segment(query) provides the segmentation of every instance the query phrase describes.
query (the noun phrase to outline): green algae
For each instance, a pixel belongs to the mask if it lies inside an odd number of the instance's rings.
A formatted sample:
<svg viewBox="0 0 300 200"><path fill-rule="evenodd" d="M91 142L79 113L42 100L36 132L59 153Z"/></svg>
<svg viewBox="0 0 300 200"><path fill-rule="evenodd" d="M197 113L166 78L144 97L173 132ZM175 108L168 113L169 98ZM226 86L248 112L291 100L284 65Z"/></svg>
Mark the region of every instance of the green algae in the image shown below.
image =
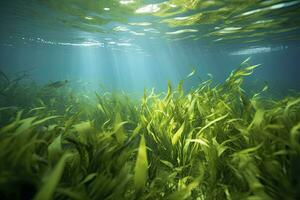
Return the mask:
<svg viewBox="0 0 300 200"><path fill-rule="evenodd" d="M300 158L300 101L299 96L289 96L279 100L263 97L266 88L252 96L247 95L242 88L244 77L251 75L258 65L250 65L247 59L237 70L233 71L223 84L212 86L212 79L199 84L197 88L190 91L183 91L181 83L175 90L169 83L167 93L156 94L152 91L149 95L145 89L144 96L140 102L132 101L129 97L118 94L96 94L96 100L87 101L79 94L71 92L67 86L46 92L44 87L35 86L35 88L23 85L7 90L5 94L9 97L12 92L16 100L3 102L0 111L0 192L2 199L182 199L299 199L300 176L297 170ZM18 99L18 95L23 95L28 99L26 103Z"/></svg>

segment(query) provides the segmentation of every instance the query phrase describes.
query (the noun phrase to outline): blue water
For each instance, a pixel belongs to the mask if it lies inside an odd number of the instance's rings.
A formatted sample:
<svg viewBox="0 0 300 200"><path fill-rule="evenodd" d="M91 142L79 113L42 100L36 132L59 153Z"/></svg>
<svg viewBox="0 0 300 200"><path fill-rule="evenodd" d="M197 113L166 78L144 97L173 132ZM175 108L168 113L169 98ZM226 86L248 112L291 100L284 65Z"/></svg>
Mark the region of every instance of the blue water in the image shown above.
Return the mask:
<svg viewBox="0 0 300 200"><path fill-rule="evenodd" d="M131 93L142 93L145 88L154 88L158 91L166 90L168 81L177 84L195 69L197 74L186 80L184 86L189 89L195 87L202 81L212 77L216 84L225 80L232 70L236 69L242 61L250 57L253 64L261 64L251 77L247 78L246 85L251 89L263 87L266 83L275 94L286 94L291 90L300 91L300 65L299 14L294 14L299 11L299 1L258 1L245 6L245 10L235 16L243 16L242 21L233 22L236 17L223 16L216 12L215 17L219 17L229 24L227 28L218 21L214 22L204 21L202 25L195 22L187 27L180 25L173 26L161 23L167 20L184 20L186 16L194 16L201 12L205 13L217 8L207 6L207 11L197 8L192 8L170 15L169 11L156 16L167 5L175 6L172 1L142 1L141 5L134 5L141 8L128 11L128 18L123 21L127 15L118 13L126 6L132 5L131 1L121 1L120 5L116 6L117 11L113 12L114 4L105 5L105 1L101 4L103 13L96 15L100 8L88 7L89 3L95 3L95 1L62 1L60 6L54 1L38 1L32 0L25 3L21 1L1 1L0 69L11 78L21 71L26 71L34 81L42 85L53 81L70 80L69 84L75 87L84 87L90 90L98 90L104 88L109 91L123 91ZM247 26L236 26L252 20L256 24L267 23L263 26L254 26L251 38L253 42L248 41ZM153 12L139 17L140 12L149 7L145 6L150 4ZM93 23L97 15L101 19L107 19L102 25L99 20ZM234 9L228 3L228 7L220 5L220 8ZM200 37L205 34L213 37L217 34L216 38ZM267 26L268 20L277 22ZM238 1L231 1L232 6L236 6ZM238 36L238 40L230 38ZM182 30L187 32L178 34ZM77 10L72 10L75 5ZM163 5L162 2L170 2Z"/></svg>

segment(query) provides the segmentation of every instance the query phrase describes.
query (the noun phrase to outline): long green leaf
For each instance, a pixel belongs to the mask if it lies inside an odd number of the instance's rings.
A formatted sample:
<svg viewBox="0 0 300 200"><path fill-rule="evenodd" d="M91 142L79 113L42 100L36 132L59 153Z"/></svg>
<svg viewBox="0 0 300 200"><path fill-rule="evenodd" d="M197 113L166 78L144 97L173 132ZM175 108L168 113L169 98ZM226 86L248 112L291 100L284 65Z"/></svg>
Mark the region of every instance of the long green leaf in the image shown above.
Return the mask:
<svg viewBox="0 0 300 200"><path fill-rule="evenodd" d="M183 132L185 127L185 122L184 122L174 135L172 138L172 144L175 145L177 143Z"/></svg>
<svg viewBox="0 0 300 200"><path fill-rule="evenodd" d="M63 173L66 161L69 155L68 154L64 154L56 165L52 172L50 173L48 177L45 181L41 188L36 195L35 194L34 200L49 200L53 199L53 195L55 192L55 190L60 180Z"/></svg>
<svg viewBox="0 0 300 200"><path fill-rule="evenodd" d="M136 190L139 191L143 190L147 181L148 168L148 164L146 146L145 139L143 135L142 134L139 147L138 152L137 158L135 166L135 170L134 181Z"/></svg>

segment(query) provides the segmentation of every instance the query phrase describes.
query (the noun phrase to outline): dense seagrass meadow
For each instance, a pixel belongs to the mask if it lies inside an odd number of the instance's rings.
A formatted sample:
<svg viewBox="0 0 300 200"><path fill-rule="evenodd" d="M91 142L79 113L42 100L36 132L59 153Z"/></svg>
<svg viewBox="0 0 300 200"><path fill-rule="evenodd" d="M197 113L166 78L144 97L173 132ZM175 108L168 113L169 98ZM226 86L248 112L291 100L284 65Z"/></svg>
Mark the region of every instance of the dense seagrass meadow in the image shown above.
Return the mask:
<svg viewBox="0 0 300 200"><path fill-rule="evenodd" d="M95 93L95 99L89 101L79 93L75 93L67 87L58 89L40 87L35 85L23 84L21 79L9 80L2 78L6 85L1 91L8 99L1 102L0 114L0 193L2 199L110 199L172 199L176 200L187 199L256 199L296 199L300 197L300 175L299 171L300 151L300 98L298 94L275 100L263 96L267 86L251 96L246 95L242 85L245 76L250 76L258 65L249 65L247 60L223 82L213 87L211 78L189 91L183 91L183 81L174 88L170 83L166 93L157 93L145 90L141 100L134 100L123 94L106 93L102 94Z"/></svg>

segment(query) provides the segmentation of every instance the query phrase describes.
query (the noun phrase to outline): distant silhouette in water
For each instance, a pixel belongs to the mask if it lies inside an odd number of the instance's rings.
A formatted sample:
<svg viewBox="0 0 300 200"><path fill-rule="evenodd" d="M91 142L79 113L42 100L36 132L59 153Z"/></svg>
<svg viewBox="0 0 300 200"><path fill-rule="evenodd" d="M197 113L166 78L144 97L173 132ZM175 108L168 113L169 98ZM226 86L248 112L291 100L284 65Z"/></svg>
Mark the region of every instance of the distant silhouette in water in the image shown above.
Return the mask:
<svg viewBox="0 0 300 200"><path fill-rule="evenodd" d="M52 88L59 88L64 86L70 81L66 80L62 80L64 81L59 81L53 82L47 85L47 87Z"/></svg>

